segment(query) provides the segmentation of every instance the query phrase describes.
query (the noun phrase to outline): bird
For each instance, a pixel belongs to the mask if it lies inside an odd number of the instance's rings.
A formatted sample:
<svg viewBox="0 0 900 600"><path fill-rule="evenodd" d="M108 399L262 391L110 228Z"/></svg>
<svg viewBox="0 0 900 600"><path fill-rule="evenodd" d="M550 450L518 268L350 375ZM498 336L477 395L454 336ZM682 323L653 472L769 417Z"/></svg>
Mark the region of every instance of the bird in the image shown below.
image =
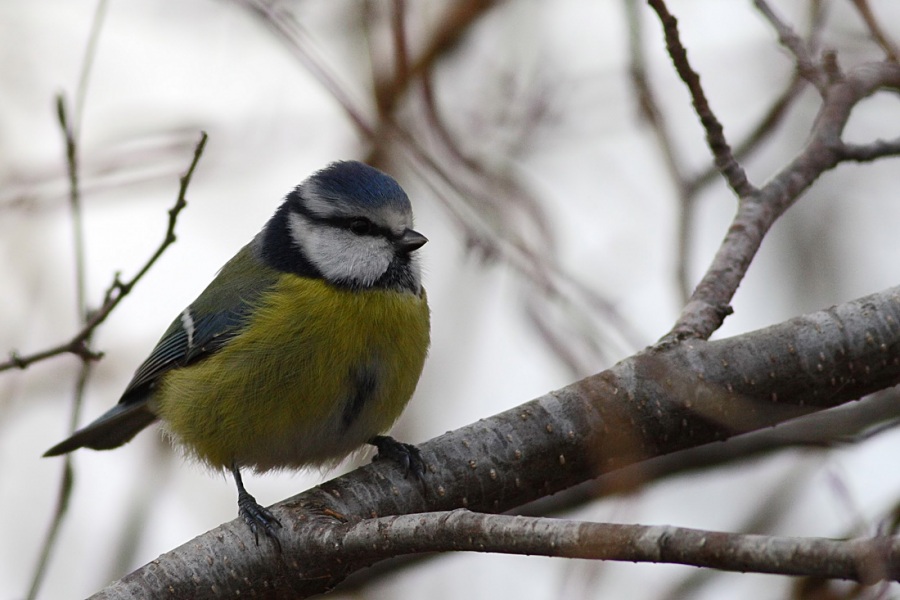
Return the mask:
<svg viewBox="0 0 900 600"><path fill-rule="evenodd" d="M421 479L425 466L418 448L384 435L404 410L421 376L430 343L430 313L416 252L429 240L413 228L412 208L407 194L392 177L360 161L336 161L309 176L289 193L259 233L223 266L205 290L174 319L111 409L43 454L54 457L81 448L104 450L120 447L156 420L186 456L232 474L238 491L238 512L259 543L259 530L277 542L278 519L245 490L241 472L332 466L368 443L377 447L376 459L389 458Z"/></svg>

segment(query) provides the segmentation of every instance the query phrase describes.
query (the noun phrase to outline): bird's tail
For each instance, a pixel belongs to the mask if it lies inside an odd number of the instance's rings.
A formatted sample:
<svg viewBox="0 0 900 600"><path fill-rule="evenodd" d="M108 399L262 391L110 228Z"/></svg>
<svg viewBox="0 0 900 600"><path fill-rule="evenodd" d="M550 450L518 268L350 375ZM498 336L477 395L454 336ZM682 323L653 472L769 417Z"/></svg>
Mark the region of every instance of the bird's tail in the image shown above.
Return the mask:
<svg viewBox="0 0 900 600"><path fill-rule="evenodd" d="M146 401L139 401L118 404L91 423L77 431L73 435L46 451L43 456L47 457L61 455L83 447L99 450L112 449L120 446L131 440L136 434L154 421L158 417L148 408Z"/></svg>

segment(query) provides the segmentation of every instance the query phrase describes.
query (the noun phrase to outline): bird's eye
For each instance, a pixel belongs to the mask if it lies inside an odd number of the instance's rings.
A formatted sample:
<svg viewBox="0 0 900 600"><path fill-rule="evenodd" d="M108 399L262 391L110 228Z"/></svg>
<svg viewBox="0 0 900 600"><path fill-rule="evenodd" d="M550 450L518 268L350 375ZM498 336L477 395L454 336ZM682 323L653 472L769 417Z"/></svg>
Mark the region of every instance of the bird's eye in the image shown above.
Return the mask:
<svg viewBox="0 0 900 600"><path fill-rule="evenodd" d="M349 224L350 231L357 235L365 235L371 233L373 229L373 224L368 219L361 218L357 219L353 219Z"/></svg>

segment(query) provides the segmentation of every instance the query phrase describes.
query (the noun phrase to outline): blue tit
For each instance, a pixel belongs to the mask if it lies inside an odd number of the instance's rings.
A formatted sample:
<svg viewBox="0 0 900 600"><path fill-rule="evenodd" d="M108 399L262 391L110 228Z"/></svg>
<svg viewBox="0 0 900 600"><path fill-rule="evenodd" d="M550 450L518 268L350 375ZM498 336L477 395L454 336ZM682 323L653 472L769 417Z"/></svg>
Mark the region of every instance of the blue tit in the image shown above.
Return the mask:
<svg viewBox="0 0 900 600"><path fill-rule="evenodd" d="M410 200L393 178L358 161L335 162L297 185L256 237L228 261L201 295L174 320L132 379L116 406L44 454L53 457L80 448L111 449L122 445L159 418L166 433L192 456L217 469L231 470L238 489L239 514L255 533L261 528L272 537L279 522L244 489L240 469L263 472L275 469L333 465L368 442L378 447L378 458L386 456L398 460L420 477L424 470L417 448L382 435L396 421L412 395L420 377L430 342L430 314L415 253L428 239L414 229Z"/></svg>

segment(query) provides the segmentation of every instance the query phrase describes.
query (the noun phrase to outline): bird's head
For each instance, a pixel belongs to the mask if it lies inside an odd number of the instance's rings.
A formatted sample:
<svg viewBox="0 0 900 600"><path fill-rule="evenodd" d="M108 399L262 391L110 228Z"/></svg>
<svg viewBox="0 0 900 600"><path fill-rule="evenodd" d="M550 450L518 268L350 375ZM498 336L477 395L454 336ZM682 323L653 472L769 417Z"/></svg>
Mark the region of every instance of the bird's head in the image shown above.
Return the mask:
<svg viewBox="0 0 900 600"><path fill-rule="evenodd" d="M420 272L412 253L427 242L427 238L413 229L412 209L407 195L394 179L378 170L357 161L343 161L334 163L310 176L293 190L262 232L260 240L261 258L272 267L304 276L319 277L336 286L354 289L381 288L396 289L418 293L420 289Z"/></svg>

